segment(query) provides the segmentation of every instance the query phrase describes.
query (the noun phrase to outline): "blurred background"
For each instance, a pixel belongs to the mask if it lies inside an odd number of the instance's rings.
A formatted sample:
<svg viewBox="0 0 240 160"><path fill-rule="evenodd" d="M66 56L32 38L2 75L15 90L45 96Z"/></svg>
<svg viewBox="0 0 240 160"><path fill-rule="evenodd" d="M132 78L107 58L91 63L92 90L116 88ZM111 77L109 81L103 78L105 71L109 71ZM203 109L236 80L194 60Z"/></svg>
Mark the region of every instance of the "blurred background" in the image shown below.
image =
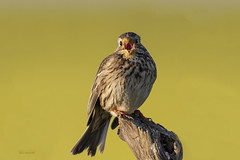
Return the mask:
<svg viewBox="0 0 240 160"><path fill-rule="evenodd" d="M99 65L104 58L115 51L117 44L117 37L124 32L131 31L135 32L142 37L142 42L157 63L158 76L150 96L140 109L146 117L151 117L153 121L161 124L178 135L183 145L185 160L195 160L236 159L240 144L239 140L240 130L239 126L240 118L240 62L240 30L240 1L234 0L224 1L210 0L195 1L161 0L124 0L115 2L108 0L97 1L57 0L42 1L38 0L0 0L0 7L0 143L0 160L66 160L91 159L86 152L76 156L70 155L70 150L86 129L87 117L87 105L92 84ZM114 130L109 129L104 154L97 153L94 159L107 160L136 159L125 142L121 141Z"/></svg>

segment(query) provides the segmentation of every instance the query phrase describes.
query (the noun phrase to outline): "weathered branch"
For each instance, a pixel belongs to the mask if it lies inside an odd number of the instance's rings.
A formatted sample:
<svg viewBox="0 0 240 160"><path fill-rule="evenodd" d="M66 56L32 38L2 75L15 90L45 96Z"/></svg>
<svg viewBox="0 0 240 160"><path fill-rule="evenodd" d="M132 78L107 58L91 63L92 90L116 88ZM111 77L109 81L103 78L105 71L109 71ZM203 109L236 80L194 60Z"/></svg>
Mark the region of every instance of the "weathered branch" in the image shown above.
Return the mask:
<svg viewBox="0 0 240 160"><path fill-rule="evenodd" d="M120 138L128 144L130 148L131 149L138 160L182 160L183 154L182 145L176 134L172 132L167 130L162 126L158 124L156 124L152 121L147 121L140 117L133 114L130 116L134 119L129 119L123 116L119 117L119 122L120 126L118 130L118 134Z"/></svg>

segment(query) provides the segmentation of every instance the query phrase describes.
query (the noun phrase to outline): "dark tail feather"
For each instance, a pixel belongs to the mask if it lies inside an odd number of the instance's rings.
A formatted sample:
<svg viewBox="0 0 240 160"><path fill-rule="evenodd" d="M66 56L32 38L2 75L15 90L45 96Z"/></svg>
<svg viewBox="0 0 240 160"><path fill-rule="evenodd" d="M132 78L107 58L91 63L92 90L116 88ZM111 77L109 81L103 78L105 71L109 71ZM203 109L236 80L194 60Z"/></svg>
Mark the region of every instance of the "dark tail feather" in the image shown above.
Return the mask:
<svg viewBox="0 0 240 160"><path fill-rule="evenodd" d="M104 149L107 132L111 116L108 112L105 111L100 108L100 113L99 111L95 111L95 113L93 116L93 118L88 127L82 136L70 152L74 155L78 154L82 152L86 149L88 148L88 155L93 156L96 154L96 150L98 146L99 145L100 145L99 149L101 153L102 153Z"/></svg>
<svg viewBox="0 0 240 160"><path fill-rule="evenodd" d="M112 120L111 129L113 130L119 125L118 118L119 117L115 117L113 121Z"/></svg>

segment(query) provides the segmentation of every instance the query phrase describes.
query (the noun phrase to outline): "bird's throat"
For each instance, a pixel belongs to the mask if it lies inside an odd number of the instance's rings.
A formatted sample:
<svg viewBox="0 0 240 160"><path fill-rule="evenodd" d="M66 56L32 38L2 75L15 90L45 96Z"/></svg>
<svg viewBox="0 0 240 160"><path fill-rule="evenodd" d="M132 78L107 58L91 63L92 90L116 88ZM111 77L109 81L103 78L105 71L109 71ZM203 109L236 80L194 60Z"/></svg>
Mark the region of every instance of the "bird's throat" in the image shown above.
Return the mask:
<svg viewBox="0 0 240 160"><path fill-rule="evenodd" d="M123 54L125 58L131 58L135 55L134 54L132 50L131 51L127 50L123 50Z"/></svg>

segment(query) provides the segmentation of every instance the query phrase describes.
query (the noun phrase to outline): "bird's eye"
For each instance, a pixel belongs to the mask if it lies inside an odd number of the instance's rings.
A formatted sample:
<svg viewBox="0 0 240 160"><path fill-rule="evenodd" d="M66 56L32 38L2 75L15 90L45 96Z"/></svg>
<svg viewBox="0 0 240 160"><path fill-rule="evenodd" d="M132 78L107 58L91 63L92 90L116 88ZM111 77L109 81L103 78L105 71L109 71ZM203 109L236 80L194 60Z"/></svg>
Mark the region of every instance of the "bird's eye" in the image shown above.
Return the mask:
<svg viewBox="0 0 240 160"><path fill-rule="evenodd" d="M122 46L122 41L120 41L120 46Z"/></svg>

